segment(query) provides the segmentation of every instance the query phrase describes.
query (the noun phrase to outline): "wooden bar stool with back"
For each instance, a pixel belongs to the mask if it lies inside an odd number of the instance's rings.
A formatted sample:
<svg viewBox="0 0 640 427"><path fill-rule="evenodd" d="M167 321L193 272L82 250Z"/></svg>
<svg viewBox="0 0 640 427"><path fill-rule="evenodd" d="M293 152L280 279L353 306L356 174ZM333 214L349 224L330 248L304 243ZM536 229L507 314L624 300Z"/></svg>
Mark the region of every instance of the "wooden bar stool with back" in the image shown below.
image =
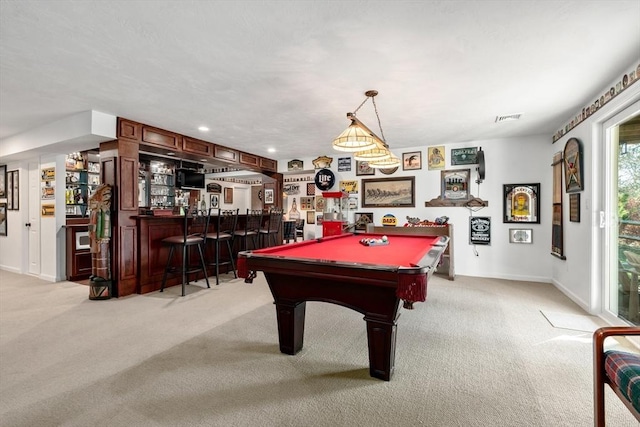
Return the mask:
<svg viewBox="0 0 640 427"><path fill-rule="evenodd" d="M251 241L253 245L252 249L259 249L259 243L258 239L263 216L262 210L253 210L247 209L244 227L235 231L234 235L241 239L242 246L241 249L245 251L249 249L249 241Z"/></svg>
<svg viewBox="0 0 640 427"><path fill-rule="evenodd" d="M235 278L237 277L233 254L233 246L238 218L239 209L233 210L222 210L218 208L210 208L208 215L209 224L215 223L215 231L209 230L206 236L206 241L213 241L215 252L215 260L208 265L215 265L216 285L219 285L220 265L230 265ZM227 256L223 256L221 252L223 241L226 246Z"/></svg>
<svg viewBox="0 0 640 427"><path fill-rule="evenodd" d="M278 235L280 231L281 226L283 217L283 210L279 208L272 208L269 212L267 222L260 230L261 239L262 243L262 247L278 246Z"/></svg>
<svg viewBox="0 0 640 427"><path fill-rule="evenodd" d="M206 212L198 211L197 207L191 208L187 207L184 216L183 234L162 239L162 243L170 246L170 250L163 276L160 292L163 292L168 274L182 274L182 296L185 296L186 290L185 286L190 282L189 275L202 271L206 282L207 288L210 288L203 251L208 224ZM189 248L196 247L198 251L200 259L200 266L190 266L189 257ZM182 254L181 264L178 266L172 265L172 258L177 248Z"/></svg>

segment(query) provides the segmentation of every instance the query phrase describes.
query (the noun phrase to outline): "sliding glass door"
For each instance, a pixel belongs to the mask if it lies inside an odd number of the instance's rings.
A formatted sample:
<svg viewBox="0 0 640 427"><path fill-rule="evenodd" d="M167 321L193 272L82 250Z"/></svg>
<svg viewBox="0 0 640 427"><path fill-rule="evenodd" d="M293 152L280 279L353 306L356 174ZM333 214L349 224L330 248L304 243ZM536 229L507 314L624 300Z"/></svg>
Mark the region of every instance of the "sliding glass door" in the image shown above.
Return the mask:
<svg viewBox="0 0 640 427"><path fill-rule="evenodd" d="M640 115L635 104L635 111L632 106L616 117L620 122L610 121L605 124L605 147L607 163L606 184L606 216L610 221L603 220L601 225L605 227L606 269L609 280L604 282L609 284L605 299L605 306L610 313L630 324L640 325L640 297L639 293L640 279Z"/></svg>

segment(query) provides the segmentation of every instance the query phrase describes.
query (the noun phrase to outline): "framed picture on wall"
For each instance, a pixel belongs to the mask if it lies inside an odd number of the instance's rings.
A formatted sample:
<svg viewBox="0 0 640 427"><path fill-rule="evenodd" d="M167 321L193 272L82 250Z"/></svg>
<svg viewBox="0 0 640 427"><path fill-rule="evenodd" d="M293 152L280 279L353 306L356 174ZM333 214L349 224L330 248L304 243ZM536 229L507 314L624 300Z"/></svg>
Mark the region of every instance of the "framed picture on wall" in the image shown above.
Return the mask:
<svg viewBox="0 0 640 427"><path fill-rule="evenodd" d="M5 203L0 203L0 236L7 236L7 204Z"/></svg>
<svg viewBox="0 0 640 427"><path fill-rule="evenodd" d="M375 175L375 169L370 166L368 162L364 161L356 161L356 174L357 176L366 175Z"/></svg>
<svg viewBox="0 0 640 427"><path fill-rule="evenodd" d="M273 204L274 202L274 190L272 189L265 189L264 192L264 204Z"/></svg>
<svg viewBox="0 0 640 427"><path fill-rule="evenodd" d="M503 186L504 202L503 210L504 216L503 223L540 223L540 199L539 195L540 189L540 183L534 184L506 184Z"/></svg>
<svg viewBox="0 0 640 427"><path fill-rule="evenodd" d="M532 244L532 235L533 229L520 229L511 228L509 231L509 243L517 243Z"/></svg>
<svg viewBox="0 0 640 427"><path fill-rule="evenodd" d="M6 175L7 173L6 169L6 165L0 165L0 198L5 198L7 194L7 179Z"/></svg>
<svg viewBox="0 0 640 427"><path fill-rule="evenodd" d="M373 224L373 212L355 212L355 230L360 231L365 231L368 224Z"/></svg>
<svg viewBox="0 0 640 427"><path fill-rule="evenodd" d="M363 179L361 192L362 196L362 207L415 207L415 177L370 179Z"/></svg>
<svg viewBox="0 0 640 427"><path fill-rule="evenodd" d="M224 188L224 203L228 204L232 204L233 202L233 188L229 187L225 187L227 188Z"/></svg>
<svg viewBox="0 0 640 427"><path fill-rule="evenodd" d="M458 169L454 170L441 170L441 196L442 200L451 200L455 201L462 200L466 200L470 198L469 188L470 174L470 169Z"/></svg>
<svg viewBox="0 0 640 427"><path fill-rule="evenodd" d="M307 224L315 224L315 211L307 211L307 218L306 220Z"/></svg>
<svg viewBox="0 0 640 427"><path fill-rule="evenodd" d="M420 151L413 152L403 153L403 170L418 170L422 168L422 156Z"/></svg>
<svg viewBox="0 0 640 427"><path fill-rule="evenodd" d="M211 194L210 197L210 208L219 208L219 195L217 194Z"/></svg>

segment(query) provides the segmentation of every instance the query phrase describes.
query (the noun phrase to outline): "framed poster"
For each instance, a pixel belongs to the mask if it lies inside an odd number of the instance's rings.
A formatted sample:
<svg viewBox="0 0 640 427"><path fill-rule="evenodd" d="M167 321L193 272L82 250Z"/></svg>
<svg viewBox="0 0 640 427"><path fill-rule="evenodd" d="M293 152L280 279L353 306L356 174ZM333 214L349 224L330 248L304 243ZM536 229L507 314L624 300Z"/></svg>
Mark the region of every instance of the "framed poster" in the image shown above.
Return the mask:
<svg viewBox="0 0 640 427"><path fill-rule="evenodd" d="M341 157L343 158L338 158L338 172L351 171L351 157Z"/></svg>
<svg viewBox="0 0 640 427"><path fill-rule="evenodd" d="M7 204L5 203L0 203L0 236L7 236Z"/></svg>
<svg viewBox="0 0 640 427"><path fill-rule="evenodd" d="M231 187L225 187L224 190L224 203L228 204L232 204L233 202L233 188Z"/></svg>
<svg viewBox="0 0 640 427"><path fill-rule="evenodd" d="M443 169L445 165L445 155L444 146L436 146L432 147L428 147L428 170L432 170Z"/></svg>
<svg viewBox="0 0 640 427"><path fill-rule="evenodd" d="M539 195L540 189L540 183L534 184L507 184L503 185L504 202L503 209L504 216L503 223L540 223L540 199Z"/></svg>
<svg viewBox="0 0 640 427"><path fill-rule="evenodd" d="M459 169L457 170L445 170L441 171L441 196L442 200L451 200L455 201L462 200L466 200L470 198L469 187L470 173L470 169Z"/></svg>
<svg viewBox="0 0 640 427"><path fill-rule="evenodd" d="M264 203L267 204L273 204L274 202L274 189L265 189L264 192Z"/></svg>
<svg viewBox="0 0 640 427"><path fill-rule="evenodd" d="M219 208L219 195L215 194L211 194L213 195L210 195L210 208Z"/></svg>
<svg viewBox="0 0 640 427"><path fill-rule="evenodd" d="M360 231L366 231L366 228L367 224L373 224L373 213L369 212L356 212L355 215L355 230Z"/></svg>
<svg viewBox="0 0 640 427"><path fill-rule="evenodd" d="M45 217L48 216L55 216L55 204L42 204L41 207L41 216Z"/></svg>
<svg viewBox="0 0 640 427"><path fill-rule="evenodd" d="M6 165L0 165L0 198L5 198L7 194L7 176Z"/></svg>
<svg viewBox="0 0 640 427"><path fill-rule="evenodd" d="M569 216L570 222L580 222L580 193L576 194L569 194L569 202L570 214Z"/></svg>
<svg viewBox="0 0 640 427"><path fill-rule="evenodd" d="M470 217L470 224L469 243L471 244L490 245L491 241L491 217Z"/></svg>
<svg viewBox="0 0 640 427"><path fill-rule="evenodd" d="M362 179L362 207L415 207L415 177L370 179Z"/></svg>
<svg viewBox="0 0 640 427"><path fill-rule="evenodd" d="M306 220L307 224L315 224L315 212L313 211L307 211L307 218Z"/></svg>
<svg viewBox="0 0 640 427"><path fill-rule="evenodd" d="M356 174L357 176L366 175L375 175L375 169L369 166L369 163L365 161L356 161Z"/></svg>
<svg viewBox="0 0 640 427"><path fill-rule="evenodd" d="M532 244L532 229L521 229L509 228L509 243L517 243Z"/></svg>
<svg viewBox="0 0 640 427"><path fill-rule="evenodd" d="M565 183L567 193L579 192L583 190L582 152L579 140L575 138L570 138L565 145L563 155L564 161Z"/></svg>
<svg viewBox="0 0 640 427"><path fill-rule="evenodd" d="M422 160L420 151L413 152L403 153L403 170L420 170L422 167L421 160Z"/></svg>
<svg viewBox="0 0 640 427"><path fill-rule="evenodd" d="M13 176L13 172L7 172L6 175L6 186L7 210L13 210Z"/></svg>
<svg viewBox="0 0 640 427"><path fill-rule="evenodd" d="M315 198L313 197L300 197L300 202L301 210L305 210L306 211L311 210L315 211Z"/></svg>

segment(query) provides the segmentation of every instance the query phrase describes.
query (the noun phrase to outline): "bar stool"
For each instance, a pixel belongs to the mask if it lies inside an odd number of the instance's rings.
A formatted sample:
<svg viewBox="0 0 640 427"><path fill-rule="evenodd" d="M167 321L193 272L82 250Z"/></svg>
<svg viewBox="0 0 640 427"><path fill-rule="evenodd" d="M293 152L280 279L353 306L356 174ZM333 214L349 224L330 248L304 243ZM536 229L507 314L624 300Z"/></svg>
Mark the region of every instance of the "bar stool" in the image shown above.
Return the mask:
<svg viewBox="0 0 640 427"><path fill-rule="evenodd" d="M206 241L213 240L215 248L215 261L208 265L215 265L216 277L216 285L219 284L220 265L230 265L235 278L237 278L237 275L232 251L238 218L239 209L233 210L223 210L214 208L210 208L208 213L209 219L209 224L213 220L216 225L215 232L208 232L206 235ZM221 258L221 242L225 242L228 253L228 258Z"/></svg>
<svg viewBox="0 0 640 427"><path fill-rule="evenodd" d="M304 242L304 233L305 219L298 219L296 220L295 229L295 237L294 241L298 242L296 241L299 236Z"/></svg>
<svg viewBox="0 0 640 427"><path fill-rule="evenodd" d="M284 220L282 221L283 227L283 241L287 243L291 240L296 241L296 228L295 230L296 221L294 220Z"/></svg>
<svg viewBox="0 0 640 427"><path fill-rule="evenodd" d="M267 222L264 227L260 229L261 240L262 242L262 247L274 246L278 245L277 238L278 234L280 230L283 216L283 210L278 208L272 208L269 213L268 217Z"/></svg>
<svg viewBox="0 0 640 427"><path fill-rule="evenodd" d="M204 257L203 248L207 231L208 223L207 215L195 208L191 209L187 208L184 218L183 234L162 239L162 243L170 246L170 250L166 266L164 272L160 292L163 292L168 274L182 274L182 296L185 296L186 290L185 286L189 281L189 274L197 273L202 270L208 288L210 288ZM200 258L200 266L191 267L189 264L188 249L193 246L197 247ZM176 248L182 251L182 264L178 267L172 265L172 259Z"/></svg>
<svg viewBox="0 0 640 427"><path fill-rule="evenodd" d="M262 222L263 215L262 210L253 210L247 209L246 218L244 228L235 231L233 236L240 238L242 241L242 250L248 250L248 245L250 239L253 244L253 249L259 249L258 241L259 233Z"/></svg>

